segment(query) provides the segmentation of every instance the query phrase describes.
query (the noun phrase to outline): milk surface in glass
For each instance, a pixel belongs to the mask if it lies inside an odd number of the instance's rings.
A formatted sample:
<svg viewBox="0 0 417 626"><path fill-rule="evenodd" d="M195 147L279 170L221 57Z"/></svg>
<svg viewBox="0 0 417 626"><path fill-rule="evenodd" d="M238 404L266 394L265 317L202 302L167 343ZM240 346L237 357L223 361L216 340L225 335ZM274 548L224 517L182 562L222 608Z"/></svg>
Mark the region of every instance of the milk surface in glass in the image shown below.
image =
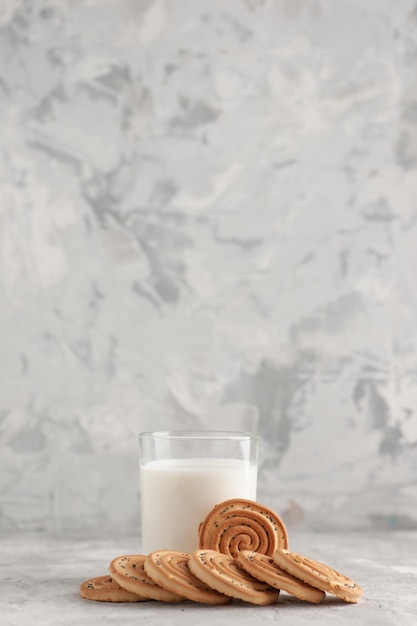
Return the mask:
<svg viewBox="0 0 417 626"><path fill-rule="evenodd" d="M142 552L146 554L152 551L167 549L190 552L198 548L198 527L213 506L227 499L234 498L243 498L256 500L257 472L257 464L238 459L216 458L197 458L177 459L173 458L147 462L140 467L142 521Z"/></svg>

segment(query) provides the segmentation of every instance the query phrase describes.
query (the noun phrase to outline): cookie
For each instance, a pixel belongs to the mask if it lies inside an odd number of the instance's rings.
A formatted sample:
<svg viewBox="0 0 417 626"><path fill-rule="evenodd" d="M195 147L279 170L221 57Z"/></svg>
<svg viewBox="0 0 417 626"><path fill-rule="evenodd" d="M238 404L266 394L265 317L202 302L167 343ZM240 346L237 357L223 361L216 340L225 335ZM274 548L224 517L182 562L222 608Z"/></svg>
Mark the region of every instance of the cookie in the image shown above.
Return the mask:
<svg viewBox="0 0 417 626"><path fill-rule="evenodd" d="M214 550L210 550L200 549L193 552L190 557L189 563L189 567L192 573L210 587L228 596L250 603L258 605L267 605L275 603L278 599L279 591L272 589L269 585L254 578L240 568L236 560L230 556Z"/></svg>
<svg viewBox="0 0 417 626"><path fill-rule="evenodd" d="M211 605L222 605L230 602L230 597L216 591L205 584L200 579L193 575L189 568L189 563L190 555L186 553L175 551L162 550L150 553L146 558L144 565L146 573L158 584L172 592L180 594L189 600Z"/></svg>
<svg viewBox="0 0 417 626"><path fill-rule="evenodd" d="M274 561L272 557L255 552L243 550L239 552L237 556L237 560L244 570L254 577L267 583L274 588L285 591L301 600L317 604L321 603L325 596L324 591L315 588L290 575L280 568Z"/></svg>
<svg viewBox="0 0 417 626"><path fill-rule="evenodd" d="M146 573L144 568L144 564L146 557L145 555L126 555L117 557L110 562L109 571L111 575L122 587L131 592L136 593L146 598L166 602L182 602L185 598L156 584Z"/></svg>
<svg viewBox="0 0 417 626"><path fill-rule="evenodd" d="M271 556L277 548L288 548L288 535L284 523L274 511L254 501L242 499L231 499L218 504L209 512L204 521L199 525L199 549L216 550L235 558L240 550L250 550Z"/></svg>
<svg viewBox="0 0 417 626"><path fill-rule="evenodd" d="M109 575L104 575L91 578L80 584L80 596L83 598L96 601L111 602L137 602L146 600L148 599L135 593L130 592L123 588Z"/></svg>
<svg viewBox="0 0 417 626"><path fill-rule="evenodd" d="M275 563L281 568L290 574L315 587L331 594L333 594L347 602L356 603L362 594L362 590L353 580L342 574L325 564L302 555L283 549L277 549L272 556Z"/></svg>

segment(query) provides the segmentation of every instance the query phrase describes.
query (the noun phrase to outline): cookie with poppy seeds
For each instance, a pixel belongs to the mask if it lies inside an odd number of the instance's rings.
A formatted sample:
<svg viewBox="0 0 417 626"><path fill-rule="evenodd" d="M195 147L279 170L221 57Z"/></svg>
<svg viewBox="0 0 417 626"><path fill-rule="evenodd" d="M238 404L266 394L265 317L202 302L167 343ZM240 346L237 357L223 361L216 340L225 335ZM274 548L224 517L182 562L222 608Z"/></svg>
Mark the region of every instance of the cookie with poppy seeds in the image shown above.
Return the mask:
<svg viewBox="0 0 417 626"><path fill-rule="evenodd" d="M240 566L246 571L254 577L267 583L272 587L286 592L296 597L301 600L316 604L321 603L325 596L324 591L317 589L282 570L274 561L272 557L255 552L249 551L240 551L237 556L237 560Z"/></svg>
<svg viewBox="0 0 417 626"><path fill-rule="evenodd" d="M288 548L288 536L286 528L281 518L271 509L254 501L243 499L229 499L213 507L199 526L198 534L199 538L199 549L215 550L234 557L242 550L250 550L271 556L277 548Z"/></svg>
<svg viewBox="0 0 417 626"><path fill-rule="evenodd" d="M232 557L214 550L195 550L190 557L189 566L192 573L210 587L225 595L256 605L269 605L276 602L279 595L279 591L270 587L269 585L256 579L239 567L237 561Z"/></svg>
<svg viewBox="0 0 417 626"><path fill-rule="evenodd" d="M135 593L128 591L122 587L109 575L104 575L91 578L80 584L80 596L85 599L106 602L138 602L148 600Z"/></svg>
<svg viewBox="0 0 417 626"><path fill-rule="evenodd" d="M144 565L146 559L146 555L125 555L114 558L109 567L109 573L122 587L131 592L137 593L146 598L166 602L182 602L185 598L162 587L154 582L145 572Z"/></svg>
<svg viewBox="0 0 417 626"><path fill-rule="evenodd" d="M144 564L145 570L150 577L158 584L172 592L180 594L189 600L210 605L222 605L230 602L230 597L219 592L209 586L203 582L192 573L189 568L189 564L190 554L176 551L161 550L150 553L147 557Z"/></svg>
<svg viewBox="0 0 417 626"><path fill-rule="evenodd" d="M300 554L283 549L277 549L272 557L276 564L291 575L317 588L334 595L349 603L357 603L362 594L362 589L350 578L323 563Z"/></svg>

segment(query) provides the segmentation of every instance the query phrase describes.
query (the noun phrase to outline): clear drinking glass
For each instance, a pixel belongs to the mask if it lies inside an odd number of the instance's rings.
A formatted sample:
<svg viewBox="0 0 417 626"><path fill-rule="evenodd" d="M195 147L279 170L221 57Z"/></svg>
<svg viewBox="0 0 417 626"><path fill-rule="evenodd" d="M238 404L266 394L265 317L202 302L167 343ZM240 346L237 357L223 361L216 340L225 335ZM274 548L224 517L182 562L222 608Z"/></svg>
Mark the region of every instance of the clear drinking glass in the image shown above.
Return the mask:
<svg viewBox="0 0 417 626"><path fill-rule="evenodd" d="M227 431L162 431L158 432L144 432L139 435L142 552L146 554L155 550L175 550L190 552L198 548L198 527L215 504L231 498L244 498L256 501L258 449L258 438L256 433Z"/></svg>

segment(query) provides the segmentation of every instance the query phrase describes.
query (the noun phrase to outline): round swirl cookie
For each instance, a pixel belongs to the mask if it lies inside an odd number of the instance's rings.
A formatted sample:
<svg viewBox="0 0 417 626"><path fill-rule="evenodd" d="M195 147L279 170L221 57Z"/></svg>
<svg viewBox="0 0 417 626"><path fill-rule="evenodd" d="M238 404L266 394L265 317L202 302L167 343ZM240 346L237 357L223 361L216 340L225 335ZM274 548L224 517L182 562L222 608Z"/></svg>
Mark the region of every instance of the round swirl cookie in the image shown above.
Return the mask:
<svg viewBox="0 0 417 626"><path fill-rule="evenodd" d="M258 605L268 605L276 602L279 595L279 591L256 579L239 567L236 559L227 555L214 550L195 550L190 557L189 566L192 573L210 587L225 595L250 603Z"/></svg>
<svg viewBox="0 0 417 626"><path fill-rule="evenodd" d="M241 550L250 550L271 556L277 548L288 548L288 535L284 524L280 517L272 510L254 501L242 499L230 499L216 505L208 514L199 527L198 533L199 537L199 548L219 551L235 558Z"/></svg>
<svg viewBox="0 0 417 626"><path fill-rule="evenodd" d="M80 584L80 596L85 599L106 602L137 602L144 601L148 599L137 594L129 591L120 586L110 575L104 575L91 578Z"/></svg>
<svg viewBox="0 0 417 626"><path fill-rule="evenodd" d="M191 601L212 605L223 605L229 602L231 598L208 586L198 578L190 571L189 566L190 555L182 552L164 550L150 553L146 558L144 565L146 572L156 583L173 592L181 595Z"/></svg>
<svg viewBox="0 0 417 626"><path fill-rule="evenodd" d="M276 564L291 575L325 592L335 595L345 601L351 603L357 603L362 595L362 589L350 578L340 573L326 564L320 562L300 554L283 549L277 549L272 556L273 559Z"/></svg>
<svg viewBox="0 0 417 626"><path fill-rule="evenodd" d="M166 602L183 602L185 598L155 583L147 574L145 570L144 565L146 559L146 555L127 555L117 557L110 562L109 572L114 579L124 588L129 591L140 595L147 599L151 599Z"/></svg>
<svg viewBox="0 0 417 626"><path fill-rule="evenodd" d="M316 604L321 603L325 596L325 592L305 583L284 571L276 565L272 557L255 552L243 550L237 554L237 561L243 568L246 571L254 577L267 583L272 587L280 590L285 591L301 600Z"/></svg>

